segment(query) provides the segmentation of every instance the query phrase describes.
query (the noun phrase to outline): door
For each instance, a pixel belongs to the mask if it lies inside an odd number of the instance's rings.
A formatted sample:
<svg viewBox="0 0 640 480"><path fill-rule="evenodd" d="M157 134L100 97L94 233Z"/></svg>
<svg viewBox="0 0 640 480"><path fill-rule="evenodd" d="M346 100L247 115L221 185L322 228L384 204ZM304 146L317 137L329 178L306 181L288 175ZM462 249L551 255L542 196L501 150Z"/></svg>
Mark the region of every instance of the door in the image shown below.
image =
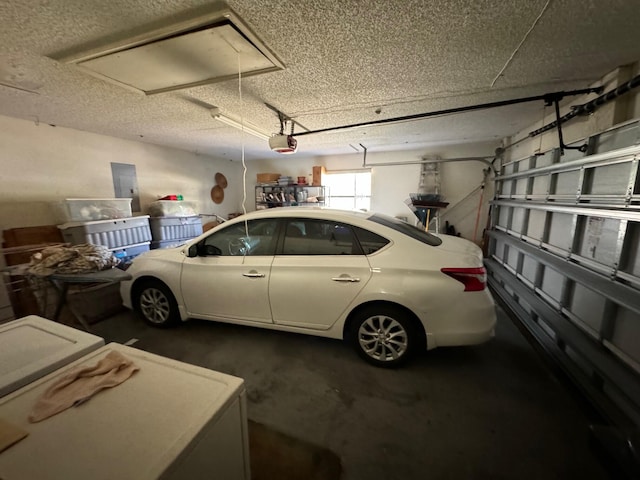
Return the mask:
<svg viewBox="0 0 640 480"><path fill-rule="evenodd" d="M197 318L226 319L265 323L272 323L268 292L274 248L277 221L269 219L262 219L234 224L213 233L202 241L199 249L202 255L192 258L186 258L183 264L181 284L185 306L189 314Z"/></svg>
<svg viewBox="0 0 640 480"><path fill-rule="evenodd" d="M333 325L367 283L371 275L369 263L366 257L362 252L351 227L337 222L311 219L291 219L286 226L284 239L281 252L273 259L269 291L274 323L313 329L328 329Z"/></svg>

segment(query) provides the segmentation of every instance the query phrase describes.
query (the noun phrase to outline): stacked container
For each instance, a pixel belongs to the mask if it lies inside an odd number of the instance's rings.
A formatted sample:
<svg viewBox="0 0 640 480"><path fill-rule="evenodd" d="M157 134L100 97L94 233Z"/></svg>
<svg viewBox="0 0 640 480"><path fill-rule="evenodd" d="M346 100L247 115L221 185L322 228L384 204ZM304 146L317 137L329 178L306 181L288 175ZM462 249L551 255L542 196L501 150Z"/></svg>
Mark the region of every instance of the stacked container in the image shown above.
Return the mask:
<svg viewBox="0 0 640 480"><path fill-rule="evenodd" d="M129 261L139 254L149 250L152 237L149 222L149 216L141 216L133 217L131 211L131 199L67 199L61 204L62 218L68 222L58 226L65 241L74 245L87 243L104 246L111 250L116 257L124 261Z"/></svg>
<svg viewBox="0 0 640 480"><path fill-rule="evenodd" d="M196 213L195 203L191 202L181 201L167 201L159 200L151 204L149 208L149 212L152 216L149 220L152 238L151 248L167 248L180 245L193 238L197 237L203 233L202 223L200 218Z"/></svg>

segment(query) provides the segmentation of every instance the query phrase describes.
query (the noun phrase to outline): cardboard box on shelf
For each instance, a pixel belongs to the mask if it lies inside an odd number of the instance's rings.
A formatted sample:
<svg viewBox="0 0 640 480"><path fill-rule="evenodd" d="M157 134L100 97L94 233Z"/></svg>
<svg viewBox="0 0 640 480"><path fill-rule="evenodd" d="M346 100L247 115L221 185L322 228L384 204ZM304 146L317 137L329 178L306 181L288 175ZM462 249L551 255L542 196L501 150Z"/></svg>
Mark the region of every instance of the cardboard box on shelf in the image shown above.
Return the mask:
<svg viewBox="0 0 640 480"><path fill-rule="evenodd" d="M323 166L314 166L312 172L312 186L321 186L322 184L322 177L325 173L325 167Z"/></svg>
<svg viewBox="0 0 640 480"><path fill-rule="evenodd" d="M258 173L257 176L257 183L268 183L277 182L279 178L281 175L278 173Z"/></svg>

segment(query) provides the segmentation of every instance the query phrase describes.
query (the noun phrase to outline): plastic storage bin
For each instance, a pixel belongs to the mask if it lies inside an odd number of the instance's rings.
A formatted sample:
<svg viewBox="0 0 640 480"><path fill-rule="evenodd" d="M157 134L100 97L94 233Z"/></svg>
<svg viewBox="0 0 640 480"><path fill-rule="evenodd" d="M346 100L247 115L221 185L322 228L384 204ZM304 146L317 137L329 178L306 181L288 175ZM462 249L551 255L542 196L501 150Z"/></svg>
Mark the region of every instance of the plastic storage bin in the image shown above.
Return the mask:
<svg viewBox="0 0 640 480"><path fill-rule="evenodd" d="M61 222L92 221L111 219L127 218L132 216L131 198L106 198L104 199L82 198L76 199L66 199L53 205Z"/></svg>
<svg viewBox="0 0 640 480"><path fill-rule="evenodd" d="M156 248L161 247L160 243L169 241L175 244L201 235L203 231L201 220L197 215L190 217L158 217L149 219L153 243L151 247Z"/></svg>
<svg viewBox="0 0 640 480"><path fill-rule="evenodd" d="M121 219L86 222L73 222L64 224L58 226L62 234L65 241L74 244L82 244L87 243L104 246L112 250L124 248L146 243L148 244L151 240L151 233L148 216L141 216Z"/></svg>
<svg viewBox="0 0 640 480"><path fill-rule="evenodd" d="M148 216L140 216L120 219L86 222L72 222L58 226L66 242L73 244L82 244L87 243L104 246L110 249L116 257L125 262L150 249L151 233Z"/></svg>
<svg viewBox="0 0 640 480"><path fill-rule="evenodd" d="M189 217L198 215L196 203L187 201L161 200L150 203L148 211L151 217Z"/></svg>

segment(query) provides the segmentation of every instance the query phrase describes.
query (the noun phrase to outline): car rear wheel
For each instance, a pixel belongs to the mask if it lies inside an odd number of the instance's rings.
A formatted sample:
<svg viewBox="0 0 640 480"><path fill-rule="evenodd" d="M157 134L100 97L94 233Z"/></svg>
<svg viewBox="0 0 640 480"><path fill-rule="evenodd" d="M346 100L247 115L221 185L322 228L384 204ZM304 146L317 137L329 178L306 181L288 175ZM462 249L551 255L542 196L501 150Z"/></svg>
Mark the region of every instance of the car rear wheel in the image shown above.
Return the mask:
<svg viewBox="0 0 640 480"><path fill-rule="evenodd" d="M135 302L136 310L145 322L155 327L168 327L176 324L179 319L179 315L176 300L168 287L159 281L147 281L138 288Z"/></svg>
<svg viewBox="0 0 640 480"><path fill-rule="evenodd" d="M416 330L403 312L399 309L388 306L379 306L377 307L369 307L358 313L352 325L351 339L353 346L362 358L375 366L391 368L399 366L407 360L414 351L418 338Z"/></svg>

